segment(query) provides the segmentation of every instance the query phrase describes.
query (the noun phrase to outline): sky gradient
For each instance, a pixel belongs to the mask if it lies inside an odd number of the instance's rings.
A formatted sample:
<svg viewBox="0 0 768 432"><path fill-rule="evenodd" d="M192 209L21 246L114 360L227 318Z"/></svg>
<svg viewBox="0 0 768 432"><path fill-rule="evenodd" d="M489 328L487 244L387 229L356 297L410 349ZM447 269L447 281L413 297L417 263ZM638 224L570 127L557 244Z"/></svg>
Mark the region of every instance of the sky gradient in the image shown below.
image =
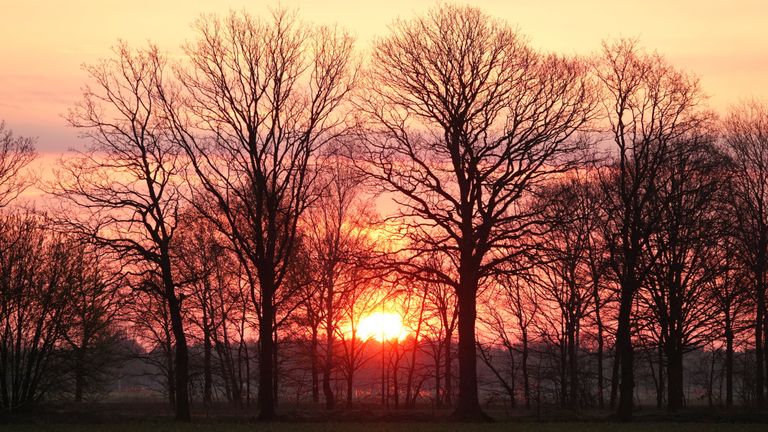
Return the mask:
<svg viewBox="0 0 768 432"><path fill-rule="evenodd" d="M375 37L386 33L388 24L398 17L407 18L437 5L436 1L405 0L373 1L335 0L315 1L285 0L281 2L261 1L146 0L128 1L103 0L33 1L5 2L0 13L0 117L18 134L38 137L38 150L42 153L60 153L83 144L61 117L78 99L86 78L79 65L110 56L110 49L119 38L140 47L150 40L172 55L179 52L181 43L192 38L190 23L202 13L226 13L231 9L244 9L254 14L264 14L279 4L298 11L301 19L326 24L338 23L357 37L357 47L364 51ZM711 1L676 0L672 1L655 0L618 2L601 0L574 1L562 0L486 0L469 2L519 28L533 46L546 51L587 55L598 51L602 40L620 37L639 38L643 47L661 52L676 66L699 76L713 108L721 112L731 104L749 97L768 98L768 3L759 0Z"/></svg>

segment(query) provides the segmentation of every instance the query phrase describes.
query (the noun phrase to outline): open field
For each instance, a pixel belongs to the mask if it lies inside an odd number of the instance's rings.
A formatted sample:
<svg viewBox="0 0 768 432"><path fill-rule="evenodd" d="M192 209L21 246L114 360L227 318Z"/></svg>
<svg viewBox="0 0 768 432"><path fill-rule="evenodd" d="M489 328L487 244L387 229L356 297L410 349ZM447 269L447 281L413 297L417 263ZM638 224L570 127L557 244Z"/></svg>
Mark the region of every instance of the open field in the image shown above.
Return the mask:
<svg viewBox="0 0 768 432"><path fill-rule="evenodd" d="M0 414L0 432L96 432L100 431L121 432L357 432L396 432L405 431L428 432L619 432L663 432L768 431L768 413L764 411L743 409L726 410L718 407L690 407L674 414L650 407L638 408L633 423L618 423L612 420L612 412L608 410L572 412L548 407L537 412L519 409L508 411L490 409L486 411L497 422L484 424L463 424L447 422L450 409L434 410L424 409L402 410L389 410L374 406L368 406L330 411L304 406L282 412L277 423L262 423L255 420L255 411L233 409L218 405L207 415L203 406L196 406L194 421L189 424L177 424L171 421L172 413L166 404L154 402L121 401L116 403L48 404L13 414Z"/></svg>
<svg viewBox="0 0 768 432"><path fill-rule="evenodd" d="M197 423L182 425L166 422L139 422L123 424L92 424L88 425L68 424L22 425L0 426L3 431L12 432L95 432L99 431L122 432L252 432L396 432L404 431L433 432L553 432L561 431L574 432L646 432L691 432L766 431L766 424L720 423L667 423L645 422L628 424L575 422L553 423L510 423L506 422L489 424L415 423L276 423L268 424L250 423Z"/></svg>

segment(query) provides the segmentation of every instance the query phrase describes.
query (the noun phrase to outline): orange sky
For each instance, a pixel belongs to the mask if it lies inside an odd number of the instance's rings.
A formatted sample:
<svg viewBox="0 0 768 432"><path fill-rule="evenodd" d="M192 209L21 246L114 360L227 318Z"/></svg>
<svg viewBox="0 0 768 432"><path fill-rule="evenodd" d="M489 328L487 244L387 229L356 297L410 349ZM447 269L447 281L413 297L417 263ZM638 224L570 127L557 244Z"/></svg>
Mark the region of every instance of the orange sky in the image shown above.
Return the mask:
<svg viewBox="0 0 768 432"><path fill-rule="evenodd" d="M201 13L245 9L255 14L265 13L272 1L142 0L62 1L27 1L5 1L0 8L0 117L19 134L39 137L38 148L41 152L61 152L72 146L80 146L74 132L66 127L61 116L77 99L85 77L79 66L109 55L110 48L119 37L139 46L150 39L169 52L178 52L179 44L192 36L188 24ZM536 47L567 53L589 54L598 50L601 39L622 36L639 37L643 45L664 54L676 65L699 75L714 107L719 110L750 95L768 100L768 3L761 0L705 1L685 0L608 1L604 0L486 0L470 2L518 27ZM397 17L408 17L434 6L437 1L405 0L328 0L320 1L284 0L279 4L298 9L302 18L320 23L338 23L358 36L358 47L365 48L373 38L386 32L387 24Z"/></svg>

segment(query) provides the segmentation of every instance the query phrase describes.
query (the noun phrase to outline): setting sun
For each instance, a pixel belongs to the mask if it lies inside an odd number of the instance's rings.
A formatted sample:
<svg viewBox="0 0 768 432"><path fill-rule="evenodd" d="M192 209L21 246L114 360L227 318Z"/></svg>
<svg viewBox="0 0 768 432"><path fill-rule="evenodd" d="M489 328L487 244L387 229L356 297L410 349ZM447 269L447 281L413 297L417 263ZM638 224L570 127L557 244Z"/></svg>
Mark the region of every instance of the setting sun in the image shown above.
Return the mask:
<svg viewBox="0 0 768 432"><path fill-rule="evenodd" d="M406 338L408 334L407 329L403 326L402 319L399 314L388 312L376 312L361 319L357 332L360 339L365 340L372 338L380 342L395 339L402 340Z"/></svg>

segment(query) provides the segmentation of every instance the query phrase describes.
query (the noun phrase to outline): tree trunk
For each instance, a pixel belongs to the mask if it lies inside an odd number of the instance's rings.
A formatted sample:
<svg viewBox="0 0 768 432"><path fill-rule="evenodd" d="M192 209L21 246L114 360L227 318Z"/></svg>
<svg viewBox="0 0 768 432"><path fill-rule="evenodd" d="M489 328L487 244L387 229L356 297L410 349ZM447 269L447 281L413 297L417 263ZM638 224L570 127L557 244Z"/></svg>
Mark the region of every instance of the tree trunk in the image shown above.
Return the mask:
<svg viewBox="0 0 768 432"><path fill-rule="evenodd" d="M452 415L452 419L460 421L488 421L489 417L481 409L478 396L477 364L475 331L476 313L476 292L477 284L472 275L467 275L467 270L462 270L460 287L457 294L459 303L458 315L459 345L458 349L459 367L459 393L456 408Z"/></svg>
<svg viewBox="0 0 768 432"><path fill-rule="evenodd" d="M453 402L453 397L452 362L452 338L453 332L446 332L445 349L445 368L444 400L446 406L452 406Z"/></svg>
<svg viewBox="0 0 768 432"><path fill-rule="evenodd" d="M595 304L595 317L597 329L597 376L598 398L598 405L600 409L604 409L604 370L603 372L604 348L603 325L601 318L600 311L600 301L598 285L596 284L592 287L594 288L593 293Z"/></svg>
<svg viewBox="0 0 768 432"><path fill-rule="evenodd" d="M764 352L763 330L765 315L765 286L764 282L765 262L764 242L760 241L757 261L755 265L756 287L756 294L755 341L755 402L758 408L764 407L764 372L763 368L764 362Z"/></svg>
<svg viewBox="0 0 768 432"><path fill-rule="evenodd" d="M311 371L312 385L312 400L315 404L319 403L319 374L317 350L319 344L317 327L313 326L312 331L310 350Z"/></svg>
<svg viewBox="0 0 768 432"><path fill-rule="evenodd" d="M223 367L226 376L224 380L229 380L231 390L230 401L233 405L239 408L243 407L242 393L243 371L243 363L248 368L247 357L247 347L242 339L238 342L237 356L237 368L235 365L235 359L233 358L232 349L225 321L222 329L222 333L224 344L220 350L226 355L223 359L227 367ZM246 362L243 361L245 352Z"/></svg>
<svg viewBox="0 0 768 432"><path fill-rule="evenodd" d="M725 331L726 341L726 357L725 361L726 377L726 408L732 408L733 404L733 375L734 353L734 346L733 348L734 337L731 325L730 319L726 316L726 327Z"/></svg>
<svg viewBox="0 0 768 432"><path fill-rule="evenodd" d="M394 358L392 370L392 386L393 390L392 394L394 398L394 406L396 410L400 407L399 402L399 389L399 362L400 360L398 339L394 337L393 343L394 347L393 351L394 355Z"/></svg>
<svg viewBox="0 0 768 432"><path fill-rule="evenodd" d="M273 302L274 294L274 280L270 269L262 270L260 277L261 300L262 312L259 321L259 342L261 346L259 361L259 387L258 391L259 413L259 419L269 421L274 419L276 413L274 395L274 350L273 327L275 320L275 311Z"/></svg>
<svg viewBox="0 0 768 432"><path fill-rule="evenodd" d="M630 258L627 262L627 274L622 282L616 339L616 349L620 367L619 396L617 416L620 421L630 421L632 417L634 384L634 355L631 337L631 312L634 294L638 285L634 273L634 264L635 260Z"/></svg>
<svg viewBox="0 0 768 432"><path fill-rule="evenodd" d="M618 395L619 374L620 366L620 359L617 347L614 347L614 357L612 366L611 379L611 390L609 402L609 407L613 410L616 406Z"/></svg>
<svg viewBox="0 0 768 432"><path fill-rule="evenodd" d="M669 302L668 333L665 347L667 362L667 378L668 412L675 412L683 407L684 403L683 384L683 340L684 336L682 302L683 291L682 278L682 264L672 265L672 275L669 285ZM672 241L676 241L674 235Z"/></svg>
<svg viewBox="0 0 768 432"><path fill-rule="evenodd" d="M348 372L347 379L347 408L351 408L353 403L353 391L354 375L354 371L352 367Z"/></svg>
<svg viewBox="0 0 768 432"><path fill-rule="evenodd" d="M246 407L250 409L251 397L251 369L250 371L251 359L249 353L247 344L245 344L241 341L242 346L243 346L245 369L246 396ZM240 359L238 357L238 363L240 363Z"/></svg>
<svg viewBox="0 0 768 432"><path fill-rule="evenodd" d="M766 303L765 296L763 296L763 305L764 303L763 312L763 332L762 330L763 342L762 350L763 354L763 368L762 378L763 386L761 386L763 395L763 402L761 408L766 408L765 398L766 390L766 386L768 386L768 382L766 382L766 377L768 377L768 312ZM765 285L763 285L763 290L765 289Z"/></svg>
<svg viewBox="0 0 768 432"><path fill-rule="evenodd" d="M189 374L188 369L189 356L186 338L183 328L183 324L181 312L181 303L173 292L169 292L167 300L169 303L169 311L171 319L172 329L175 342L175 359L174 363L175 371L175 402L176 414L175 419L178 421L191 421L191 415L188 390L188 378Z"/></svg>
<svg viewBox="0 0 768 432"><path fill-rule="evenodd" d="M328 322L326 329L326 351L325 360L323 366L323 392L325 400L325 405L326 409L331 410L335 408L335 396L331 384L331 379L333 356L333 341L332 324Z"/></svg>
<svg viewBox="0 0 768 432"><path fill-rule="evenodd" d="M529 351L528 342L528 338L527 329L523 328L521 334L522 332L522 355L521 364L523 376L523 380L525 397L525 405L526 409L530 409L531 405L531 396L529 379L528 366Z"/></svg>
<svg viewBox="0 0 768 432"><path fill-rule="evenodd" d="M279 402L279 372L278 349L279 348L278 341L277 325L276 321L273 324L273 367L273 403L276 410Z"/></svg>
<svg viewBox="0 0 768 432"><path fill-rule="evenodd" d="M166 376L168 389L168 397L170 406L175 412L176 408L176 389L175 368L174 364L175 358L175 351L173 347L172 332L166 328L165 337L166 335L166 364L167 372Z"/></svg>
<svg viewBox="0 0 768 432"><path fill-rule="evenodd" d="M511 376L509 380L509 385L507 389L510 400L510 408L514 409L517 403L516 396L516 367L514 359L513 352L510 347L508 350L508 354L510 359L511 372Z"/></svg>
<svg viewBox="0 0 768 432"><path fill-rule="evenodd" d="M210 330L205 313L203 314L203 331L204 335L203 346L204 353L203 364L204 386L203 393L203 402L206 407L210 407L212 400L212 363L211 359L212 355L212 348Z"/></svg>
<svg viewBox="0 0 768 432"><path fill-rule="evenodd" d="M755 403L758 408L762 408L764 404L764 400L763 365L764 361L763 348L763 327L762 322L764 318L764 301L758 293L755 323Z"/></svg>
<svg viewBox="0 0 768 432"><path fill-rule="evenodd" d="M386 341L382 339L381 344L381 402L382 406L386 405L388 401L387 396L388 377L387 375L386 352Z"/></svg>
<svg viewBox="0 0 768 432"><path fill-rule="evenodd" d="M325 324L326 337L325 352L325 358L323 366L323 392L325 400L325 405L327 410L331 410L335 408L335 396L331 384L331 376L333 365L334 333L335 329L334 322L334 306L333 302L334 298L333 275L328 275L327 278L325 302L326 309Z"/></svg>
<svg viewBox="0 0 768 432"><path fill-rule="evenodd" d="M81 403L83 401L83 397L85 382L85 369L84 371L85 363L85 353L86 347L84 342L82 346L76 349L76 364L74 374L75 372L75 384L74 401L77 403Z"/></svg>
<svg viewBox="0 0 768 432"><path fill-rule="evenodd" d="M561 340L559 346L560 356L559 360L560 390L560 408L564 410L567 406L567 397L568 393L567 386L567 343L565 340ZM567 335L565 338L567 339Z"/></svg>
<svg viewBox="0 0 768 432"><path fill-rule="evenodd" d="M707 393L708 401L708 405L711 409L714 405L714 384L715 376L716 356L716 352L713 346L711 357L709 375L708 380Z"/></svg>
<svg viewBox="0 0 768 432"><path fill-rule="evenodd" d="M668 392L668 411L674 412L682 408L684 404L683 385L683 355L679 340L679 336L674 336L668 341L667 358L667 376L668 382L667 386Z"/></svg>
<svg viewBox="0 0 768 432"><path fill-rule="evenodd" d="M171 322L171 328L175 342L175 355L174 359L175 379L175 421L191 422L191 414L188 388L189 370L189 356L181 309L181 300L177 297L171 269L170 255L166 243L161 249L161 256L160 267L165 297Z"/></svg>
<svg viewBox="0 0 768 432"><path fill-rule="evenodd" d="M425 289L421 300L418 320L414 335L413 336L413 348L411 352L411 356L406 383L406 399L405 403L407 408L415 408L415 404L418 394L418 390L412 388L413 384L417 358L419 339L424 316L428 291Z"/></svg>
<svg viewBox="0 0 768 432"><path fill-rule="evenodd" d="M569 364L570 386L569 407L572 409L578 409L578 370L577 353L575 329L576 326L574 322L569 323L568 340L568 350Z"/></svg>
<svg viewBox="0 0 768 432"><path fill-rule="evenodd" d="M441 382L440 378L441 368L441 360L440 353L442 348L438 343L437 349L435 352L435 365L434 363L435 371L434 369L435 376L434 403L436 407L442 407L441 390Z"/></svg>
<svg viewBox="0 0 768 432"><path fill-rule="evenodd" d="M664 367L664 348L661 343L657 348L658 376L655 380L656 381L657 399L656 403L657 409L662 409L664 405L664 390L665 386ZM652 359L649 354L649 360L652 364Z"/></svg>

